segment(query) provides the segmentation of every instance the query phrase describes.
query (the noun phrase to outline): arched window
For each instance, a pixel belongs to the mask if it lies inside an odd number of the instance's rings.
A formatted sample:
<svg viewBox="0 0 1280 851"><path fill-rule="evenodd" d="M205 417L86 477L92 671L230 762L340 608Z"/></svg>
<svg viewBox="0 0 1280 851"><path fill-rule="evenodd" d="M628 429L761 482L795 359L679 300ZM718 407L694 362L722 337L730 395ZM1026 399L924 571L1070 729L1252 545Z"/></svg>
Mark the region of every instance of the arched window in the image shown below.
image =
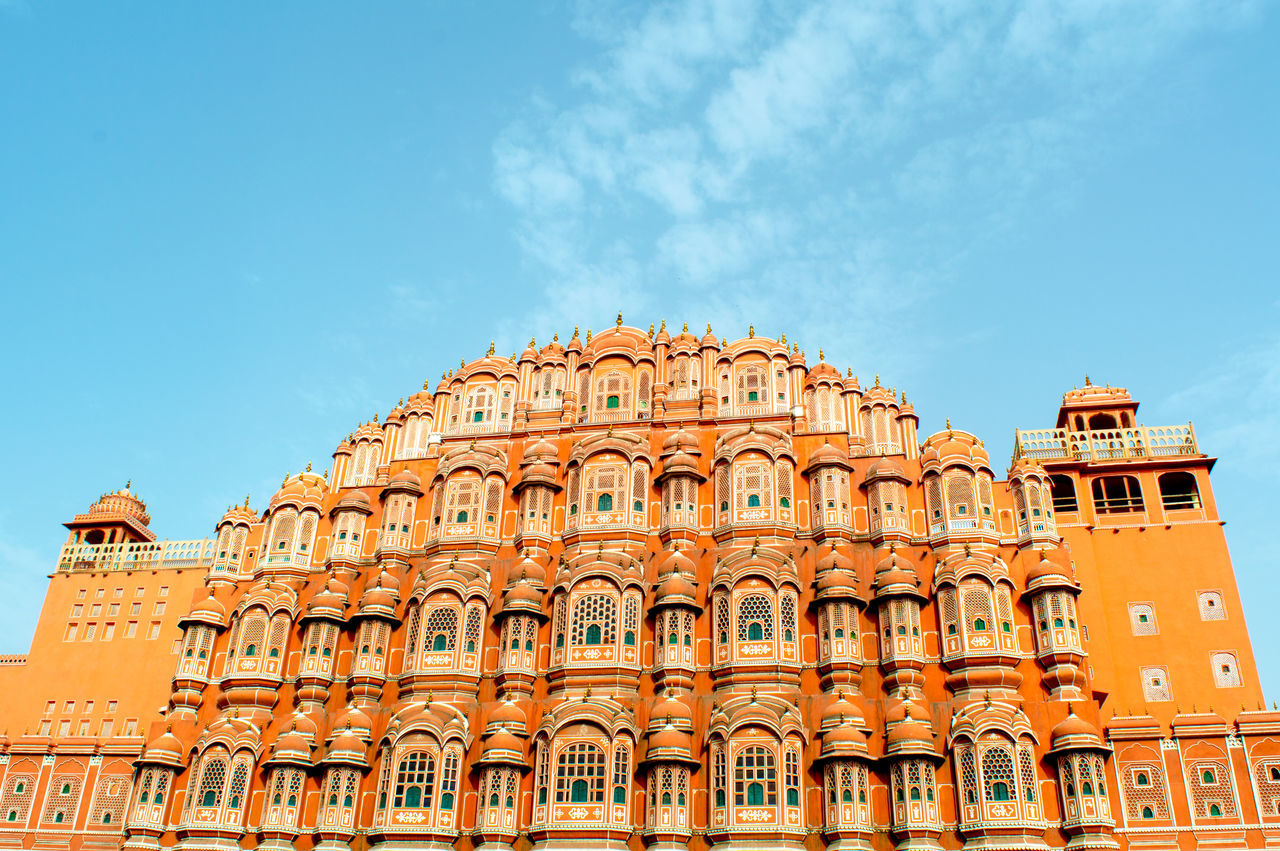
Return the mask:
<svg viewBox="0 0 1280 851"><path fill-rule="evenodd" d="M409 809L430 808L435 791L435 760L431 754L420 752L411 752L402 758L397 769L393 806L398 809Z"/></svg>
<svg viewBox="0 0 1280 851"><path fill-rule="evenodd" d="M1152 808L1149 806L1143 806L1142 808L1141 815L1143 819L1152 819L1154 815Z"/></svg>
<svg viewBox="0 0 1280 851"><path fill-rule="evenodd" d="M1078 504L1073 480L1069 476L1063 475L1052 475L1050 479L1050 490L1054 512L1078 512Z"/></svg>
<svg viewBox="0 0 1280 851"><path fill-rule="evenodd" d="M1096 511L1101 514L1134 513L1144 511L1144 506L1140 486L1136 477L1124 475L1125 476L1105 476L1094 479L1091 486Z"/></svg>
<svg viewBox="0 0 1280 851"><path fill-rule="evenodd" d="M573 742L560 751L556 767L556 803L603 803L605 795L605 751L596 744L588 742Z"/></svg>
<svg viewBox="0 0 1280 851"><path fill-rule="evenodd" d="M598 495L596 509L599 512L608 512L613 510L613 496L609 493L603 493Z"/></svg>
<svg viewBox="0 0 1280 851"><path fill-rule="evenodd" d="M1189 472L1178 471L1164 474L1158 477L1158 481L1161 497L1162 507L1167 510L1197 509L1201 507L1201 503L1195 476Z"/></svg>
<svg viewBox="0 0 1280 851"><path fill-rule="evenodd" d="M735 491L734 499L737 507L741 509L755 509L768 508L773 505L773 472L771 463L763 460L746 460L733 463Z"/></svg>
<svg viewBox="0 0 1280 851"><path fill-rule="evenodd" d="M734 783L734 806L777 806L777 776L774 756L771 750L762 746L750 746L740 752L735 762Z"/></svg>
<svg viewBox="0 0 1280 851"><path fill-rule="evenodd" d="M613 645L616 639L617 619L617 603L615 597L609 594L587 594L577 599L574 604L571 621L571 638L574 646L584 646Z"/></svg>
<svg viewBox="0 0 1280 851"><path fill-rule="evenodd" d="M764 594L750 594L742 597L738 602L737 632L739 641L772 641L774 636L774 617L772 600Z"/></svg>

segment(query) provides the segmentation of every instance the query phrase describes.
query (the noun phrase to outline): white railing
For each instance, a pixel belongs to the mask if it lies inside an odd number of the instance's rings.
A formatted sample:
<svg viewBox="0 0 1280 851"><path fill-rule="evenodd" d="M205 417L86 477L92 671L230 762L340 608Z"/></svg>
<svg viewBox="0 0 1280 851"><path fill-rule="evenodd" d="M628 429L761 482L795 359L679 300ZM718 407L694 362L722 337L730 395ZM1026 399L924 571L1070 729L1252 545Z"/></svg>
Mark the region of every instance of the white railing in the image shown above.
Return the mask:
<svg viewBox="0 0 1280 851"><path fill-rule="evenodd" d="M129 570L198 567L208 567L212 565L216 540L208 538L195 540L140 542L105 544L69 544L64 546L59 557L57 572Z"/></svg>
<svg viewBox="0 0 1280 851"><path fill-rule="evenodd" d="M1098 461L1161 457L1201 455L1196 439L1193 426L1189 423L1184 425L1151 427L1142 426L1127 428L1075 432L1063 429L1038 429L1016 430L1015 457L1046 460L1063 459Z"/></svg>

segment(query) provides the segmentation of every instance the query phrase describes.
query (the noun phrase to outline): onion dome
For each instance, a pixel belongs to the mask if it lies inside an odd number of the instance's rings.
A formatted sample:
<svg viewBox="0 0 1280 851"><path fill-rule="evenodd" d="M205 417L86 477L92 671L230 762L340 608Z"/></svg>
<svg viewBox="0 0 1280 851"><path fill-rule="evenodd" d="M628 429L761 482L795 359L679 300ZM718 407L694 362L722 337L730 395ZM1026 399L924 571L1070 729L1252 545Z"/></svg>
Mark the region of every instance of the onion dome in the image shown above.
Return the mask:
<svg viewBox="0 0 1280 851"><path fill-rule="evenodd" d="M503 597L502 614L511 614L526 613L541 617L543 613L543 592L524 579L506 588Z"/></svg>
<svg viewBox="0 0 1280 851"><path fill-rule="evenodd" d="M706 332L699 342L702 347L710 347L715 348L719 346L719 341L713 332L710 324L708 323Z"/></svg>
<svg viewBox="0 0 1280 851"><path fill-rule="evenodd" d="M546 569L526 553L523 558L514 566L511 576L522 578L539 587L546 586Z"/></svg>
<svg viewBox="0 0 1280 851"><path fill-rule="evenodd" d="M662 700L655 703L650 714L649 727L650 733L670 723L678 729L690 733L694 730L693 714L689 704L679 698L674 690L668 690Z"/></svg>
<svg viewBox="0 0 1280 851"><path fill-rule="evenodd" d="M527 717L522 707L508 696L490 713L486 720L485 731L486 736L499 730L505 730L513 734L522 736L527 735Z"/></svg>
<svg viewBox="0 0 1280 851"><path fill-rule="evenodd" d="M292 728L280 736L275 743L270 756L263 763L267 765L281 765L288 764L309 767L314 764L311 752L311 745L309 741Z"/></svg>
<svg viewBox="0 0 1280 851"><path fill-rule="evenodd" d="M307 605L305 611L300 620L327 620L339 622L345 622L345 612L348 601L348 587L335 576L331 575L326 582L324 586Z"/></svg>
<svg viewBox="0 0 1280 851"><path fill-rule="evenodd" d="M836 699L830 702L821 713L819 724L819 731L824 732L832 729L848 721L860 727L866 722L858 704L849 699L849 694L842 689L836 695Z"/></svg>
<svg viewBox="0 0 1280 851"><path fill-rule="evenodd" d="M1074 713L1074 709L1069 704L1067 717L1052 728L1049 753L1070 750L1079 750L1083 749L1098 750L1108 749L1103 743L1096 727L1084 719Z"/></svg>
<svg viewBox="0 0 1280 851"><path fill-rule="evenodd" d="M350 728L343 728L337 735L333 736L326 750L324 757L320 760L321 764L337 764L368 768L369 764L365 742Z"/></svg>
<svg viewBox="0 0 1280 851"><path fill-rule="evenodd" d="M369 716L361 709L353 704L348 704L334 720L332 730L347 729L364 739L369 737L373 726Z"/></svg>
<svg viewBox="0 0 1280 851"><path fill-rule="evenodd" d="M695 434L680 427L670 432L664 439L662 445L662 450L664 454L668 452L682 451L694 453L698 452L698 440Z"/></svg>
<svg viewBox="0 0 1280 851"><path fill-rule="evenodd" d="M820 575L828 571L853 572L853 563L849 558L841 553L833 544L823 555L819 557L815 565L816 573Z"/></svg>
<svg viewBox="0 0 1280 851"><path fill-rule="evenodd" d="M180 627L195 623L207 624L222 629L228 626L228 616L225 606L217 600L212 589L208 589L208 596L194 605L188 613L180 618L178 622Z"/></svg>
<svg viewBox="0 0 1280 851"><path fill-rule="evenodd" d="M145 746L135 765L160 765L169 766L180 770L184 767L183 754L185 749L181 742L172 732L171 727L167 727L163 733Z"/></svg>
<svg viewBox="0 0 1280 851"><path fill-rule="evenodd" d="M894 458L887 456L883 456L871 464L868 469L863 482L867 484L877 481L889 479L910 483L911 479L906 474L902 466Z"/></svg>
<svg viewBox="0 0 1280 851"><path fill-rule="evenodd" d="M352 490L341 498L330 512L331 516L342 511L356 511L370 516L373 512L369 498L362 490Z"/></svg>
<svg viewBox="0 0 1280 851"><path fill-rule="evenodd" d="M648 735L646 754L643 763L665 762L680 762L692 764L699 764L692 756L692 737L689 733L678 728L671 719L666 719L662 726L655 730L652 726Z"/></svg>
<svg viewBox="0 0 1280 851"><path fill-rule="evenodd" d="M678 605L698 608L696 600L696 588L684 574L679 572L673 572L658 584L654 593L654 606L674 606Z"/></svg>
<svg viewBox="0 0 1280 851"><path fill-rule="evenodd" d="M696 575L696 567L693 561L680 550L676 548L666 557L658 568L657 575L660 580L674 573L679 573L687 575Z"/></svg>
<svg viewBox="0 0 1280 851"><path fill-rule="evenodd" d="M1062 550L1043 550L1041 554L1041 559L1027 574L1027 594L1053 588L1079 589L1072 576L1067 553Z"/></svg>
<svg viewBox="0 0 1280 851"><path fill-rule="evenodd" d="M393 620L397 620L395 611L399 596L399 582L384 569L373 582L366 587L358 604L357 617L377 617Z"/></svg>
<svg viewBox="0 0 1280 851"><path fill-rule="evenodd" d="M528 763L524 754L524 745L520 739L503 729L484 735L483 746L479 759L473 764L477 766L498 765L516 766L526 770Z"/></svg>
<svg viewBox="0 0 1280 851"><path fill-rule="evenodd" d="M841 716L838 724L822 734L822 746L820 758L824 760L830 759L869 758L866 735L850 718Z"/></svg>
<svg viewBox="0 0 1280 851"><path fill-rule="evenodd" d="M542 347L539 353L541 359L554 358L563 358L566 350L564 346L559 343L557 332L553 337L552 341Z"/></svg>
<svg viewBox="0 0 1280 851"><path fill-rule="evenodd" d="M387 484L381 492L381 498L385 499L388 494L395 493L406 493L421 497L423 493L420 477L407 468L400 471L390 478Z"/></svg>
<svg viewBox="0 0 1280 851"><path fill-rule="evenodd" d="M889 555L877 563L872 586L877 597L896 595L907 595L923 597L919 590L920 581L913 565L896 554L895 550L891 546Z"/></svg>
<svg viewBox="0 0 1280 851"><path fill-rule="evenodd" d="M823 360L820 360L820 362L808 371L806 378L806 386L814 384L821 379L838 382L843 384L843 378L840 374L839 371Z"/></svg>
<svg viewBox="0 0 1280 851"><path fill-rule="evenodd" d="M846 453L840 450L827 440L822 446L812 453L805 468L805 472L810 472L819 468L830 467L839 467L846 470L851 470L852 466L849 461Z"/></svg>
<svg viewBox="0 0 1280 851"><path fill-rule="evenodd" d="M958 465L991 471L989 455L979 439L971 433L948 427L945 431L938 432L927 439L920 457L922 466L925 470L934 469L940 470L953 465Z"/></svg>
<svg viewBox="0 0 1280 851"><path fill-rule="evenodd" d="M248 507L246 499L246 504L242 506L234 506L228 509L224 514L217 525L220 527L226 524L252 525L258 522L258 516Z"/></svg>

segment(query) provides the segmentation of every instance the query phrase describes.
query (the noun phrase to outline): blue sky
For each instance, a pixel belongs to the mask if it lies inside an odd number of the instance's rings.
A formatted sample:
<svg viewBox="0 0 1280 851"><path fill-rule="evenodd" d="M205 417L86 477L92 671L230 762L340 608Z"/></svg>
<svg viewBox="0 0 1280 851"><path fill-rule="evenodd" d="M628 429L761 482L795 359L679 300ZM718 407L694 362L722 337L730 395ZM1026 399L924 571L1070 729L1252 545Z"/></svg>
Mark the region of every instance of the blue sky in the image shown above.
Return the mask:
<svg viewBox="0 0 1280 851"><path fill-rule="evenodd" d="M131 477L163 538L204 537L227 505L249 494L260 509L287 471L326 467L337 438L496 340L500 352L613 321L711 324L723 336L785 333L810 353L905 389L930 433L949 417L1007 458L1014 428L1052 425L1061 392L1091 377L1131 388L1147 424L1194 421L1207 451L1222 458L1213 474L1267 694L1280 696L1279 624L1270 529L1280 466L1279 115L1280 15L1265 2L718 3L606 4L96 4L0 0L0 284L4 307L2 440L10 450L0 490L0 652L25 652L68 518Z"/></svg>

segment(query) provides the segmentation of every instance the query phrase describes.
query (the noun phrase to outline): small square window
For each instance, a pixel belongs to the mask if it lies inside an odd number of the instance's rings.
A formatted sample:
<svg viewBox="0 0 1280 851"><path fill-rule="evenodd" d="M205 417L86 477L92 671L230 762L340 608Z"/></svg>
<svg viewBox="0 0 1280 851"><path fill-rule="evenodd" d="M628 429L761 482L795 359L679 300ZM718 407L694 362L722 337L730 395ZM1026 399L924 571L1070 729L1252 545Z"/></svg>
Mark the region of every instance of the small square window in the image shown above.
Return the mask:
<svg viewBox="0 0 1280 851"><path fill-rule="evenodd" d="M136 636L137 626L137 621L131 621L126 624L125 637L128 638L133 638Z"/></svg>
<svg viewBox="0 0 1280 851"><path fill-rule="evenodd" d="M105 594L105 589L100 588L95 590L95 599L103 599Z"/></svg>
<svg viewBox="0 0 1280 851"><path fill-rule="evenodd" d="M161 625L159 622L151 622L149 626L147 638L149 640L154 640L158 638L160 633Z"/></svg>
<svg viewBox="0 0 1280 851"><path fill-rule="evenodd" d="M161 586L158 593L159 597L167 597L169 590L169 586Z"/></svg>
<svg viewBox="0 0 1280 851"><path fill-rule="evenodd" d="M139 597L144 595L144 589L141 585L135 589L135 596Z"/></svg>
<svg viewBox="0 0 1280 851"><path fill-rule="evenodd" d="M67 700L64 704L64 714L70 714L74 713L75 707L75 700Z"/></svg>
<svg viewBox="0 0 1280 851"><path fill-rule="evenodd" d="M86 589L79 589L77 592L77 599L81 600L85 599L86 595Z"/></svg>
<svg viewBox="0 0 1280 851"><path fill-rule="evenodd" d="M56 709L56 701L51 700L46 702L44 714L52 714Z"/></svg>
<svg viewBox="0 0 1280 851"><path fill-rule="evenodd" d="M154 615L160 616L164 614L166 605L164 602L158 602L155 604Z"/></svg>
<svg viewBox="0 0 1280 851"><path fill-rule="evenodd" d="M114 700L107 701L106 711L109 713L114 713L116 710L118 705L118 701Z"/></svg>
<svg viewBox="0 0 1280 851"><path fill-rule="evenodd" d="M113 590L113 598L119 599L123 597L124 588L118 587Z"/></svg>

